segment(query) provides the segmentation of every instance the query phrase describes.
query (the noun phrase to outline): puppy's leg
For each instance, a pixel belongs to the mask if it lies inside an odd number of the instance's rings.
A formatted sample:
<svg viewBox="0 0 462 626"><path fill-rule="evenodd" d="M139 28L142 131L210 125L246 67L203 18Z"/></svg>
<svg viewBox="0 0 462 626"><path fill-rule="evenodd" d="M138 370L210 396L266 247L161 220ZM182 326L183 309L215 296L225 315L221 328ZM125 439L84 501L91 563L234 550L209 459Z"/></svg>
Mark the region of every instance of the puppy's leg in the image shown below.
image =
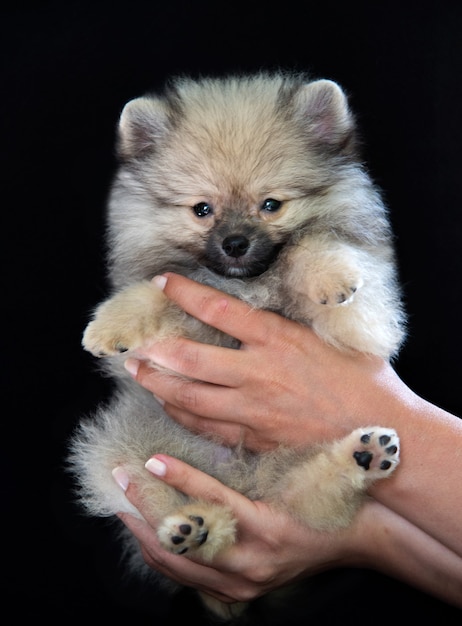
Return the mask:
<svg viewBox="0 0 462 626"><path fill-rule="evenodd" d="M305 294L313 304L325 307L336 307L350 303L353 299L355 294L363 285L364 281L361 255L358 249L347 244L319 236L320 237L306 237L286 252L285 263L286 279L289 285L289 291L298 294Z"/></svg>
<svg viewBox="0 0 462 626"><path fill-rule="evenodd" d="M404 318L394 277L394 270L386 251L382 251L382 256L374 257L366 251L342 242L333 241L326 237L307 237L287 251L280 270L285 273L284 280L287 290L292 316L311 325L314 331L326 342L339 348L374 354L387 358L396 353L405 335ZM291 294L296 294L295 300Z"/></svg>
<svg viewBox="0 0 462 626"><path fill-rule="evenodd" d="M158 527L157 533L163 547L171 552L188 556L194 554L198 554L206 561L210 561L218 553L234 543L236 538L236 522L230 510L222 506L209 503L196 502L187 504L176 512L165 517ZM239 617L247 607L247 603L236 603L230 604L224 603L203 592L199 592L200 598L209 611L218 618L228 621Z"/></svg>
<svg viewBox="0 0 462 626"><path fill-rule="evenodd" d="M369 427L355 430L345 438L327 445L311 458L294 466L283 479L279 487L282 504L288 507L299 520L314 528L326 530L344 527L349 525L364 499L367 488L376 480L389 477L399 463L399 440L395 430L379 427Z"/></svg>
<svg viewBox="0 0 462 626"><path fill-rule="evenodd" d="M82 341L84 348L96 356L107 356L122 353L139 347L146 341L155 338L160 339L177 333L184 315L168 301L161 289L148 281L144 281L130 286L104 302L97 307L93 319L86 328Z"/></svg>

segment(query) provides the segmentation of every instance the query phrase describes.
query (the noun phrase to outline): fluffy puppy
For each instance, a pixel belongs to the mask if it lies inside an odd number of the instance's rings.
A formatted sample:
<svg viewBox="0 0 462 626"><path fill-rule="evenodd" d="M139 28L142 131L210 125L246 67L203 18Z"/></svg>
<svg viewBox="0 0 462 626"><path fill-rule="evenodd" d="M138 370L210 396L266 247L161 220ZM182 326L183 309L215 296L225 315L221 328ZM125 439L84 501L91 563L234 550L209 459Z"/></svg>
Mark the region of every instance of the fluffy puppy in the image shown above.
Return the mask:
<svg viewBox="0 0 462 626"><path fill-rule="evenodd" d="M282 449L261 455L225 447L215 440L190 433L167 416L152 395L131 380L122 367L122 359L148 341L183 335L207 343L239 348L238 342L188 316L171 303L149 279L169 269L232 294L258 308L269 309L311 326L321 338L340 349L365 352L390 359L397 354L404 337L405 320L396 270L392 236L386 207L357 155L355 123L342 88L330 80L310 80L301 74L263 74L194 80L183 77L172 80L163 93L129 101L121 114L118 139L119 168L109 197L107 240L111 296L97 307L83 337L83 347L101 359L105 372L115 378L114 397L91 416L82 419L72 439L68 464L76 480L81 504L91 516L111 516L122 510L140 516L114 481L110 471L122 464L142 493L146 508L159 520L158 535L165 549L187 556L195 552L208 560L235 541L236 524L231 511L212 503L193 501L152 477L143 466L151 455L162 452L178 457L252 498L264 499L291 512L300 522L327 532L350 524L372 481L390 476L399 462L399 439L393 430L375 425L356 430L341 440L298 451ZM226 605L201 594L212 612L225 618L237 614L243 607ZM141 573L146 566L137 556L135 544L126 539L134 570Z"/></svg>

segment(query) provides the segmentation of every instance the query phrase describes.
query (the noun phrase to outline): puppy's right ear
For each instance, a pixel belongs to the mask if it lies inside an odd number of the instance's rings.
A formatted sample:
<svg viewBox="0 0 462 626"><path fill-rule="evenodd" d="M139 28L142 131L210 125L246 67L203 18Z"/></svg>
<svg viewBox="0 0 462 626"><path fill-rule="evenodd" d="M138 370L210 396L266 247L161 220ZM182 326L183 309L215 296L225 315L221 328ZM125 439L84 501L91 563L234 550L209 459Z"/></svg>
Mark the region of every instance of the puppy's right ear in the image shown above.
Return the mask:
<svg viewBox="0 0 462 626"><path fill-rule="evenodd" d="M119 120L118 151L119 156L123 159L142 157L153 150L156 144L166 133L170 127L165 103L161 99L142 97L128 102L123 109Z"/></svg>

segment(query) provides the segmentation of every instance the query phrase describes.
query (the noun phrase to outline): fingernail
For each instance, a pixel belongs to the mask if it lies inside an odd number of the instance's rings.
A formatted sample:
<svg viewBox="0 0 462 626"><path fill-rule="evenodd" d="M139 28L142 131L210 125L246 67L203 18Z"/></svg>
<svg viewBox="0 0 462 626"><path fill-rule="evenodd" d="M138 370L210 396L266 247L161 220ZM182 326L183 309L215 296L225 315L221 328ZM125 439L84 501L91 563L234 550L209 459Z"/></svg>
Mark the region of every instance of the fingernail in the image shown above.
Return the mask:
<svg viewBox="0 0 462 626"><path fill-rule="evenodd" d="M152 457L145 463L145 468L153 474L157 476L165 476L167 468L166 464L154 457Z"/></svg>
<svg viewBox="0 0 462 626"><path fill-rule="evenodd" d="M129 483L129 478L126 472L123 468L119 466L112 470L112 476L119 486L124 492L127 490Z"/></svg>
<svg viewBox="0 0 462 626"><path fill-rule="evenodd" d="M132 358L128 358L124 363L125 370L126 369L129 373L134 379L137 375L140 363L137 359Z"/></svg>
<svg viewBox="0 0 462 626"><path fill-rule="evenodd" d="M163 275L156 275L152 280L152 281L159 289L163 290L167 282L167 278Z"/></svg>

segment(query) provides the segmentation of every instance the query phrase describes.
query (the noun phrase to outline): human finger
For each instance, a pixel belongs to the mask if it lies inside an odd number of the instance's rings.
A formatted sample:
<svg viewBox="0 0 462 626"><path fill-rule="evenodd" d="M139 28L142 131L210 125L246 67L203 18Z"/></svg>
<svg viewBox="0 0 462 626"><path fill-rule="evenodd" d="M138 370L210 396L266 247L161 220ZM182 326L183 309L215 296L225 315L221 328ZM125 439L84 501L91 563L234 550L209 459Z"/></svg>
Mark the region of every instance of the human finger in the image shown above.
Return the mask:
<svg viewBox="0 0 462 626"><path fill-rule="evenodd" d="M251 365L247 364L246 354L234 349L197 342L184 337L176 337L146 345L136 351L135 355L160 367L174 372L188 378L210 383L214 385L222 385L228 387L238 387L246 377Z"/></svg>
<svg viewBox="0 0 462 626"><path fill-rule="evenodd" d="M249 426L250 420L254 417L251 412L247 410L246 400L240 388L235 389L188 379L158 371L142 361L138 361L131 358L126 361L125 366L137 382L154 394L171 416L176 416L191 420L198 419L194 430L202 432L210 432L210 418L217 422L212 430L227 437L232 436L233 443L239 443L239 426Z"/></svg>
<svg viewBox="0 0 462 626"><path fill-rule="evenodd" d="M177 304L185 311L194 317L215 328L222 331L244 343L253 344L265 342L268 336L272 336L279 324L279 315L256 309L239 299L219 291L215 288L198 283L181 275L168 272L159 277L153 279L156 284L163 289L166 296ZM262 323L262 317L265 317L265 323Z"/></svg>
<svg viewBox="0 0 462 626"><path fill-rule="evenodd" d="M252 430L241 423L246 417L232 416L236 421L223 421L214 417L205 417L193 413L176 405L166 402L163 407L165 412L174 420L192 432L210 437L212 435L228 446L234 447L245 442L246 449L253 449L261 451L264 447L260 441L254 436Z"/></svg>
<svg viewBox="0 0 462 626"><path fill-rule="evenodd" d="M246 497L221 483L220 481L176 458L163 454L157 454L147 460L145 467L148 471L171 486L192 498L204 500L227 506L234 510L239 510L242 506L243 502L250 502Z"/></svg>

